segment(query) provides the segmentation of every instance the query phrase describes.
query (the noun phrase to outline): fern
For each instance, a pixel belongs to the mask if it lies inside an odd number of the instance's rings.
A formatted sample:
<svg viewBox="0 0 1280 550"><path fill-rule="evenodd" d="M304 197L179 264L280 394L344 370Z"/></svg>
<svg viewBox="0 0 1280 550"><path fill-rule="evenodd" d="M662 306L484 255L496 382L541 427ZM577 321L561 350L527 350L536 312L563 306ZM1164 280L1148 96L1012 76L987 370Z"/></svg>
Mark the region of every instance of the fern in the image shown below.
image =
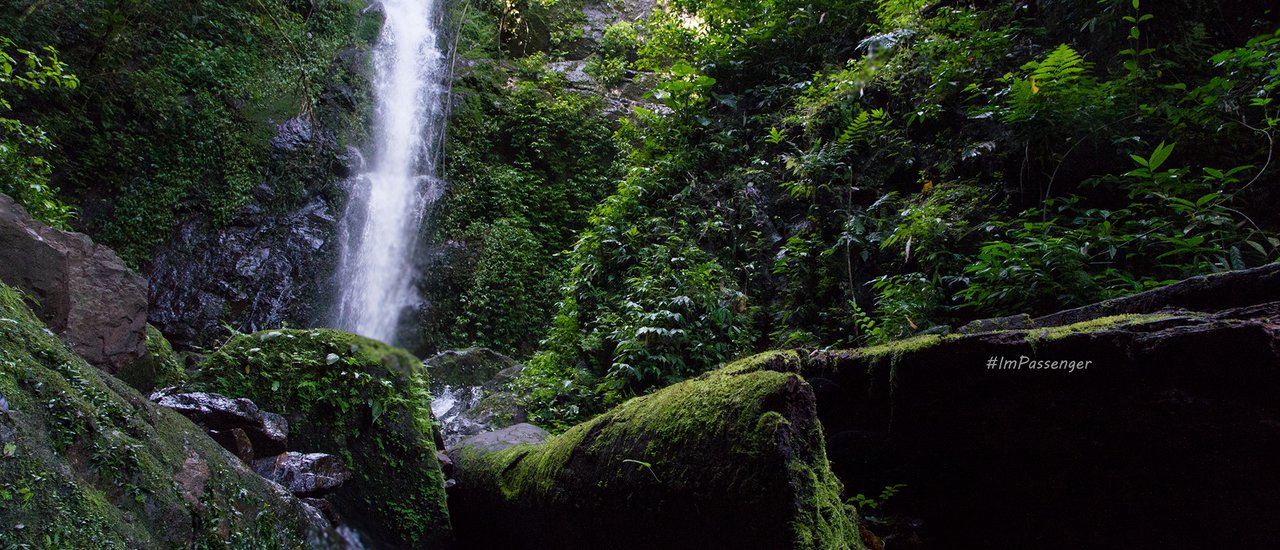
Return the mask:
<svg viewBox="0 0 1280 550"><path fill-rule="evenodd" d="M861 112L841 134L837 140L838 145L847 146L868 136L870 131L876 127L885 127L889 125L890 118L887 112L881 109Z"/></svg>
<svg viewBox="0 0 1280 550"><path fill-rule="evenodd" d="M1027 63L1021 68L1031 71L1031 85L1034 93L1038 93L1040 89L1054 88L1071 86L1079 82L1082 77L1091 69L1091 64L1087 62L1072 48L1066 44L1062 44L1049 54L1044 61Z"/></svg>

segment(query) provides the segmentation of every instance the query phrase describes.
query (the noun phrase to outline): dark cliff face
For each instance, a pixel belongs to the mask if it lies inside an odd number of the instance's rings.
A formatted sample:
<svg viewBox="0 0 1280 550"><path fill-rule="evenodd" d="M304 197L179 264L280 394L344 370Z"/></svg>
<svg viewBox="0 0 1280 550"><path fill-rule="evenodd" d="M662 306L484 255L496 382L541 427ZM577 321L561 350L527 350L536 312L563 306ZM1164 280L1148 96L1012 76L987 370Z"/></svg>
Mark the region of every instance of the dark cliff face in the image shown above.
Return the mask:
<svg viewBox="0 0 1280 550"><path fill-rule="evenodd" d="M223 336L222 322L247 332L269 327L322 325L328 311L330 280L337 263L339 222L346 199L345 180L362 161L353 145L364 141L370 109L368 51L359 47L342 51L333 62L316 110L279 124L276 135L270 139L271 158L261 184L254 191L253 200L239 211L232 223L220 227L206 216L192 216L179 223L166 241L155 250L152 261L145 267L150 289L150 320L180 348L211 347Z"/></svg>
<svg viewBox="0 0 1280 550"><path fill-rule="evenodd" d="M170 241L161 246L149 271L151 305L149 319L181 347L207 347L221 335L220 321L226 319L239 330L248 331L283 325L303 325L323 314L325 279L331 271L336 252L337 221L335 211L322 199L317 196L296 211L276 215L261 213L247 220L245 225L213 230L206 220L193 220L182 223Z"/></svg>

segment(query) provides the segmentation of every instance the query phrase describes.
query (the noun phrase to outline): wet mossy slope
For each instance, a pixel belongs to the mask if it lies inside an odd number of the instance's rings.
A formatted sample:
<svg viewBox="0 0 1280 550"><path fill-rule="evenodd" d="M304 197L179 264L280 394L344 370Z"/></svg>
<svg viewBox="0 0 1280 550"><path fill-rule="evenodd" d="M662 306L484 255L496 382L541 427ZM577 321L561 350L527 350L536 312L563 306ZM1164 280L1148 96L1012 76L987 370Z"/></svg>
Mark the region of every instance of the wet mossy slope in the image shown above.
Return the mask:
<svg viewBox="0 0 1280 550"><path fill-rule="evenodd" d="M325 548L337 544L322 518L310 517L298 501L250 471L184 417L153 405L126 384L93 368L69 350L32 315L18 292L0 284L0 548L40 548L167 549L185 547L218 548Z"/></svg>

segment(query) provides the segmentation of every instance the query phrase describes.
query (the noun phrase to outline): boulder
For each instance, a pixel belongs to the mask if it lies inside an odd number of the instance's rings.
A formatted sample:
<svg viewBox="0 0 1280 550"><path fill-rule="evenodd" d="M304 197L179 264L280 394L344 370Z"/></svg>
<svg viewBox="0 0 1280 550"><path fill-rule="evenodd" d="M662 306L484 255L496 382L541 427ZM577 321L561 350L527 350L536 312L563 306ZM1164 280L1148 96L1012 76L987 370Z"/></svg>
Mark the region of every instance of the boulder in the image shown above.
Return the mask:
<svg viewBox="0 0 1280 550"><path fill-rule="evenodd" d="M181 385L185 380L186 376L182 360L165 337L154 326L146 324L146 353L139 359L120 372L116 376L144 394L159 388Z"/></svg>
<svg viewBox="0 0 1280 550"><path fill-rule="evenodd" d="M835 471L853 493L878 494L885 485L908 485L894 500L895 511L921 520L920 536L934 547L967 547L979 533L984 546L1010 548L1202 548L1216 546L1225 532L1237 547L1269 547L1280 536L1280 400L1280 300L1240 307L1241 295L1273 296L1279 287L1239 273L1199 279L1163 291L1173 304L1201 305L1213 312L1180 310L1101 317L1065 326L918 338L860 350L770 353L751 359L765 368L802 374L815 388L818 415L829 436L827 449ZM1105 312L1121 305L1154 312L1163 309L1146 295L1057 316L1069 319L1084 311ZM1221 301L1203 292L1216 279L1233 283L1217 288ZM1251 272L1266 282L1277 272L1274 267Z"/></svg>
<svg viewBox="0 0 1280 550"><path fill-rule="evenodd" d="M241 430L250 442L253 456L272 456L285 452L288 435L288 422L281 416L273 413L261 411L253 401L243 398L232 399L218 394L193 392L177 394L153 394L153 398L160 406L176 411L211 431L224 432L232 430ZM239 442L235 441L236 447L226 447L234 453L239 454Z"/></svg>
<svg viewBox="0 0 1280 550"><path fill-rule="evenodd" d="M113 251L95 243L86 235L53 229L33 219L7 196L0 195L0 281L28 294L38 317L48 328L62 337L74 351L92 364L113 374L119 374L146 352L146 320L147 298L145 281L127 267Z"/></svg>
<svg viewBox="0 0 1280 550"><path fill-rule="evenodd" d="M387 548L422 548L439 544L450 537L449 513L445 501L444 482L434 439L426 369L420 360L404 350L341 331L322 329L314 330L275 330L236 336L190 373L192 389L249 398L264 408L281 413L288 422L290 447L342 457L355 476L326 497L345 521Z"/></svg>
<svg viewBox="0 0 1280 550"><path fill-rule="evenodd" d="M743 370L708 374L629 401L542 444L526 444L543 439L541 431L527 425L473 437L450 451L457 483L451 494L451 510L459 539L468 548L796 548L864 548L853 513L841 500L841 485L828 468L812 390L799 376L789 373Z"/></svg>
<svg viewBox="0 0 1280 550"><path fill-rule="evenodd" d="M456 454L461 454L464 449L486 453L493 453L517 445L534 445L544 443L548 438L548 432L528 423L521 423L498 430L475 435L462 440L452 451ZM452 464L452 457L449 462Z"/></svg>
<svg viewBox="0 0 1280 550"><path fill-rule="evenodd" d="M204 435L204 430L177 413L153 404L132 388L88 364L45 328L14 291L0 284L0 397L0 489L0 541L15 548L134 548L143 550L185 548L342 548L342 538L325 520L278 486L263 479Z"/></svg>
<svg viewBox="0 0 1280 550"><path fill-rule="evenodd" d="M517 361L487 348L477 347L463 350L453 350L442 352L424 361L431 377L431 387L433 394L438 394L446 387L484 387L488 389L494 389L512 380L522 367ZM504 372L508 374L499 377Z"/></svg>
<svg viewBox="0 0 1280 550"><path fill-rule="evenodd" d="M253 466L254 470L265 478L283 486L292 493L301 497L315 497L331 492L351 478L352 474L340 458L325 453L309 453L287 452L279 455L255 460Z"/></svg>
<svg viewBox="0 0 1280 550"><path fill-rule="evenodd" d="M526 421L527 415L517 402L516 396L504 388L523 370L523 365L510 358L486 348L470 348L442 352L424 361L431 373L432 411L439 422L444 446L451 446L464 438Z"/></svg>

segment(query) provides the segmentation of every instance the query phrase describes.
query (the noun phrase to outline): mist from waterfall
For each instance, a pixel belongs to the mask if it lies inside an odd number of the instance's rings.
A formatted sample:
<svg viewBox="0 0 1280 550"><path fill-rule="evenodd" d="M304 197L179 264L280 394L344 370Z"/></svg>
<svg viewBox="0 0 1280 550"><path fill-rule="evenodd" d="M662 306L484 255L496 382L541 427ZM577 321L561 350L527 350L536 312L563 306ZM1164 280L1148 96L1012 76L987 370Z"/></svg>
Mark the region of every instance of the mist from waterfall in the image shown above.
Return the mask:
<svg viewBox="0 0 1280 550"><path fill-rule="evenodd" d="M395 343L397 327L402 316L419 305L415 284L419 276L414 261L424 217L443 192L443 182L437 178L436 168L444 123L447 69L437 35L439 9L436 0L382 0L386 21L374 51L374 89L376 109L373 146L365 155L369 162L349 181L350 197L341 228L342 251L338 271L339 289L334 322L336 327L375 339Z"/></svg>

